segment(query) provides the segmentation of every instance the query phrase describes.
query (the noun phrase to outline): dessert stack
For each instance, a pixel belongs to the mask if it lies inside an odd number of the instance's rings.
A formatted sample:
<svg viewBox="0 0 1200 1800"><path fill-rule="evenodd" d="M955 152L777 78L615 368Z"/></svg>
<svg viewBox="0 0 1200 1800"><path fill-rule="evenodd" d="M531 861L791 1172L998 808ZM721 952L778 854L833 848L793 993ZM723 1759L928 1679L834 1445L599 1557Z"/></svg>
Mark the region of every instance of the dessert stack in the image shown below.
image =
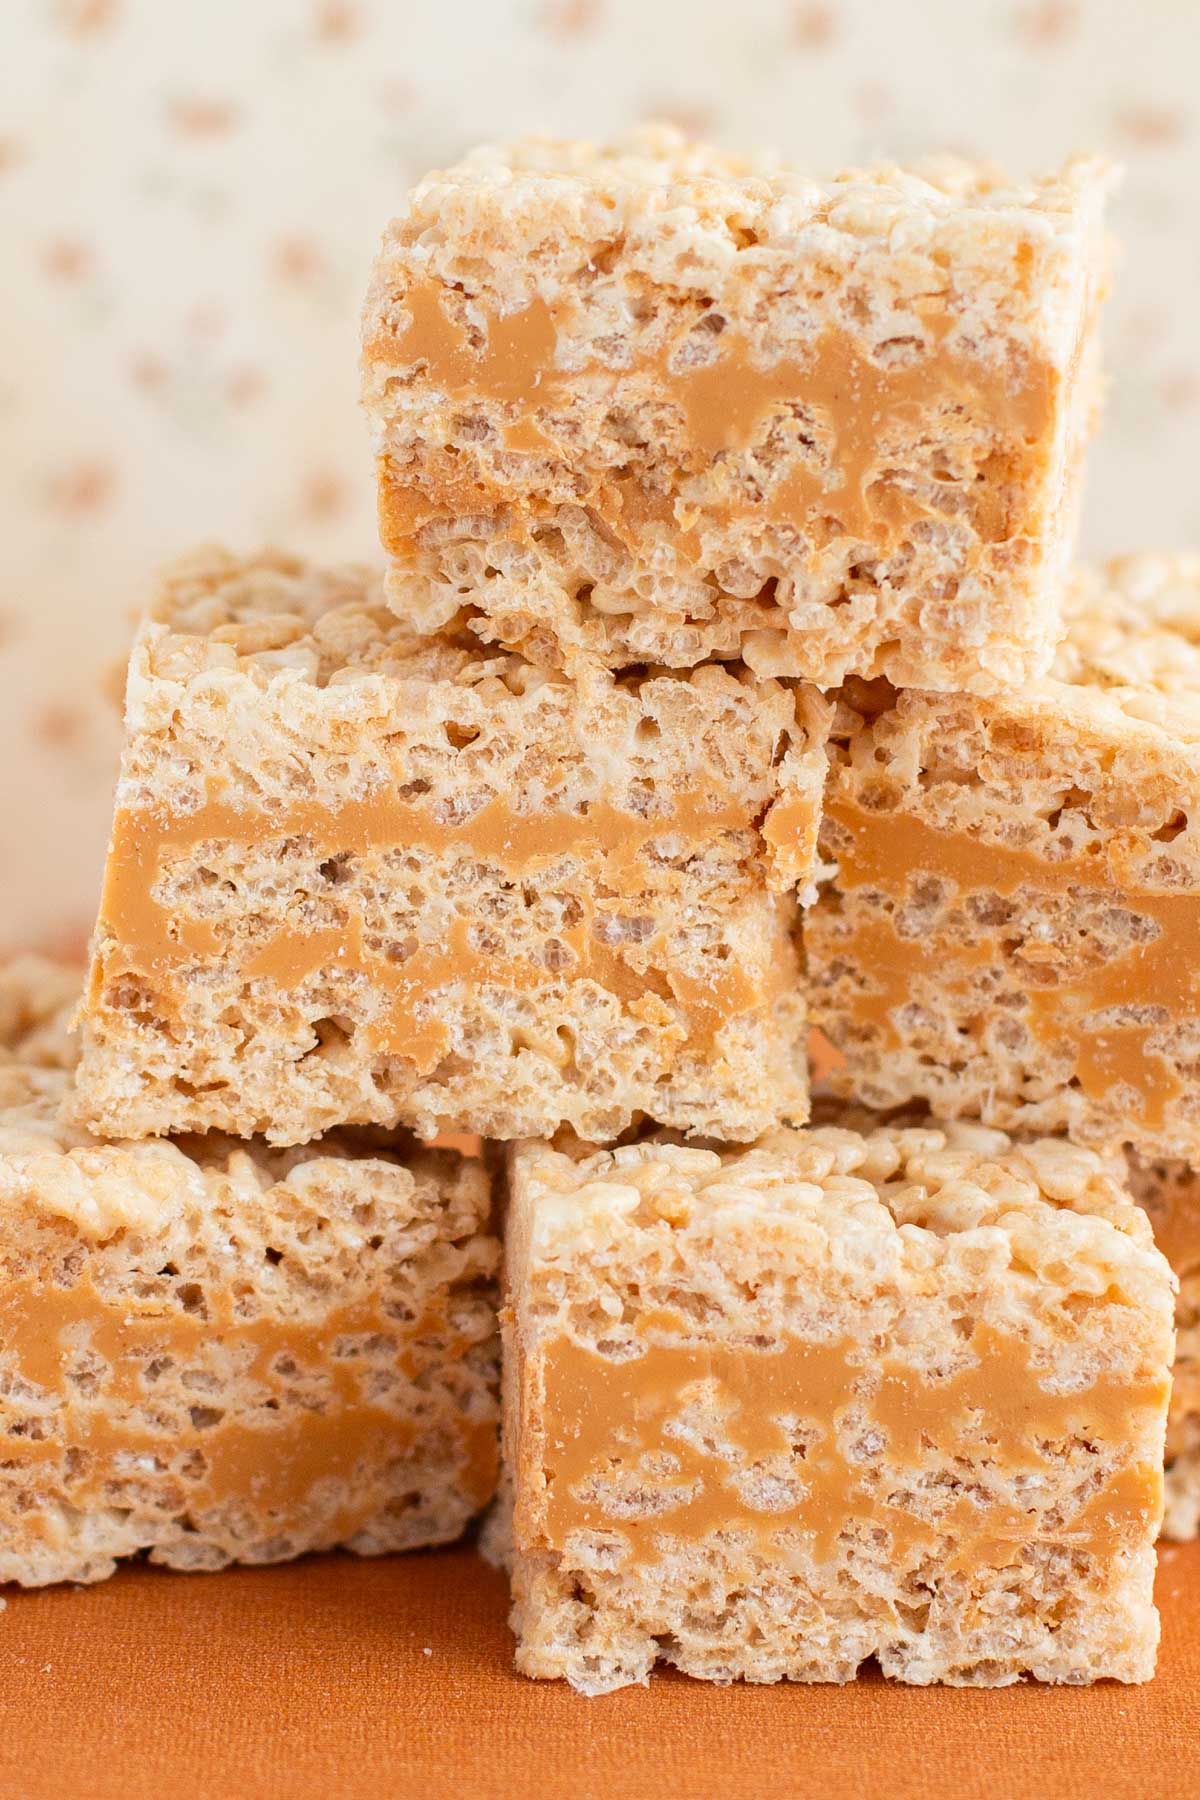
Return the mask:
<svg viewBox="0 0 1200 1800"><path fill-rule="evenodd" d="M849 1680L869 1657L906 1682L1143 1681L1155 1666L1154 1541L1161 1524L1176 1285L1150 1219L1199 1303L1200 998L1192 988L1192 776L1200 746L1200 564L1142 559L1098 578L1069 571L1084 446L1096 412L1106 170L1086 161L1024 186L960 163L822 181L648 131L609 147L528 141L422 182L385 238L365 307L363 393L375 440L385 570L313 568L288 555L198 551L166 575L134 643L114 824L73 1068L54 1019L60 974L11 969L0 1176L11 1194L0 1321L10 1459L0 1491L0 1566L14 1580L93 1579L134 1549L185 1567L281 1557L336 1542L367 1552L447 1539L496 1487L496 1236L503 1236L503 1469L485 1543L511 1569L518 1668L595 1693L645 1678L660 1659L710 1680ZM1171 1414L1170 1528L1194 1532L1200 1507L1200 1401L1183 1373ZM423 1144L444 1133L481 1135L481 1159ZM826 1049L810 1096L810 1026Z"/></svg>

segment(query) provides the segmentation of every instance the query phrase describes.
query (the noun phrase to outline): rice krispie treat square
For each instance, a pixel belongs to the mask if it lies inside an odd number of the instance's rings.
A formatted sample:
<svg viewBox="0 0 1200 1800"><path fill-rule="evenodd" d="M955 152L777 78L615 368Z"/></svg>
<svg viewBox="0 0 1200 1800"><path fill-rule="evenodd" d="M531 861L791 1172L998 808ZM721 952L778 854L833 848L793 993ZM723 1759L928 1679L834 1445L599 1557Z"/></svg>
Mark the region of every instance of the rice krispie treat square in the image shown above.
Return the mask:
<svg viewBox="0 0 1200 1800"><path fill-rule="evenodd" d="M98 1581L124 1556L147 1551L151 1561L189 1570L278 1561L338 1544L369 1555L452 1540L491 1497L498 1464L498 1364L489 1183L483 1164L414 1145L383 1149L354 1134L335 1134L311 1151L276 1152L214 1136L171 1143L100 1144L63 1123L71 1073L30 1060L6 1010L0 1080L0 1582Z"/></svg>
<svg viewBox="0 0 1200 1800"><path fill-rule="evenodd" d="M1076 161L1049 178L1015 185L991 169L948 162L921 174L884 166L823 181L649 130L604 146L536 139L482 151L420 183L386 234L365 305L363 394L378 454L380 520L393 604L425 632L455 619L538 662L685 665L741 656L758 672L835 684L851 673L943 689L989 690L1045 669L1059 633L1059 591L1073 529L1076 488L1097 392L1095 326L1104 260L1099 220L1110 177L1101 164Z"/></svg>
<svg viewBox="0 0 1200 1800"><path fill-rule="evenodd" d="M1132 1157L1131 1162L1131 1190L1150 1215L1158 1245L1170 1262L1179 1284L1176 1312L1177 1342L1166 1441L1166 1507L1162 1535L1174 1539L1190 1539L1200 1535L1200 1173L1181 1162L1158 1162Z"/></svg>
<svg viewBox="0 0 1200 1800"><path fill-rule="evenodd" d="M843 1058L827 1079L836 1092L882 1110L921 1099L940 1117L971 1116L1010 1130L1065 1133L1099 1148L1131 1143L1149 1155L1200 1160L1200 623L1200 557L1139 557L1077 579L1069 596L1070 628L1051 677L1002 698L976 699L852 682L843 689L830 741L831 770L821 835L824 858L837 872L804 923L812 1016Z"/></svg>
<svg viewBox="0 0 1200 1800"><path fill-rule="evenodd" d="M639 1117L736 1140L807 1114L803 1000L794 940L795 902L789 883L812 884L828 709L819 697L723 668L557 676L468 639L412 637L363 571L321 571L273 554L243 562L210 550L171 574L134 648L127 697L126 742L83 1024L80 1115L95 1130L122 1138L213 1128L295 1144L346 1122L510 1136L551 1134L563 1123L595 1141L616 1136Z"/></svg>
<svg viewBox="0 0 1200 1800"><path fill-rule="evenodd" d="M1153 1671L1158 1628L1152 1595L1172 1346L1172 1279L1144 1216L1096 1154L1047 1140L1021 1147L980 1126L780 1132L741 1152L651 1142L605 1151L524 1145L510 1152L504 1433L518 1669L596 1693L645 1679L658 1659L705 1679L847 1681L873 1655L887 1675L912 1683L1003 1685L1028 1674L1049 1682L1144 1681Z"/></svg>

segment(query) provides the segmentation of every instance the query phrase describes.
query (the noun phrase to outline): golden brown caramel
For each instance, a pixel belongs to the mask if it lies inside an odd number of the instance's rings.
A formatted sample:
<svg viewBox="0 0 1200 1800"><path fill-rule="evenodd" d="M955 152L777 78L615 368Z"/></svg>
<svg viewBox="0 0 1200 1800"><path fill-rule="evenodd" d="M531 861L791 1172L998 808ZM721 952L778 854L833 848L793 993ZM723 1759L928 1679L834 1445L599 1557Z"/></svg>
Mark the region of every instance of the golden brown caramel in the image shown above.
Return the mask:
<svg viewBox="0 0 1200 1800"><path fill-rule="evenodd" d="M771 855L775 879L780 883L808 883L815 864L819 818L819 811L808 799L792 798L780 799L770 810L763 821L762 834Z"/></svg>
<svg viewBox="0 0 1200 1800"><path fill-rule="evenodd" d="M614 1361L564 1335L550 1340L535 1362L544 1411L540 1455L545 1490L526 1497L517 1524L519 1541L562 1551L575 1530L619 1533L636 1562L654 1561L676 1540L695 1541L723 1531L747 1533L760 1543L800 1533L817 1560L828 1560L844 1531L881 1528L890 1534L894 1554L915 1561L944 1536L955 1545L951 1567L1016 1561L1035 1524L1035 1514L979 1498L977 1484L930 1519L921 1517L907 1491L926 1473L962 1468L963 1458L992 1465L1007 1484L1013 1475L1061 1474L1053 1452L1073 1438L1112 1448L1142 1428L1139 1415L1164 1409L1169 1383L1164 1376L1125 1379L1102 1375L1083 1393L1048 1393L1023 1341L978 1323L968 1346L974 1360L946 1379L931 1378L894 1354L880 1356L849 1339L815 1343L788 1336L771 1350L719 1343L647 1341L640 1356ZM1124 1465L1062 1529L1062 1541L1097 1555L1144 1540L1161 1503L1162 1475L1158 1466ZM779 1510L756 1508L731 1478L750 1474L757 1465L787 1479L801 1496ZM852 1440L875 1430L887 1439L881 1462L851 1462L840 1445L839 1428ZM605 1497L605 1486L624 1477L655 1503L625 1510ZM643 1320L640 1335L652 1339L665 1321ZM697 1400L704 1403L703 1418L688 1415Z"/></svg>
<svg viewBox="0 0 1200 1800"><path fill-rule="evenodd" d="M674 965L662 968L662 935L632 947L632 956L603 942L601 927L613 901L647 897L657 915L677 876L648 854L653 846L700 842L753 828L745 813L729 799L685 791L672 797L669 812L648 818L596 799L580 810L518 814L495 798L469 818L450 825L436 820L429 809L390 795L330 807L297 800L260 813L242 810L216 797L186 815L121 810L116 815L108 857L90 994L93 1007L110 980L129 974L151 984L161 1005L173 1012L179 1007L178 972L190 966L242 956L242 979L266 981L286 992L315 971L360 972L387 997L386 1015L371 1031L376 1049L412 1061L423 1074L434 1068L450 1042L445 1025L429 1014L428 1002L436 991L461 982L528 992L554 978L546 968L524 959L487 955L472 946L469 919L457 918L439 944L420 946L400 963L371 947L354 889L344 888L335 900L346 916L345 924L306 930L284 925L259 946L239 947L211 923L188 918L159 903L153 890L171 859L209 841L222 845L307 838L319 860L411 847L439 855L462 849L514 879L533 878L569 856L587 864L590 878L580 885L581 918L561 932L573 976L594 980L630 1009L672 998L686 1010L695 1040L706 1044L730 1018L761 1009L789 982L786 955L765 955L759 969L726 960L707 982Z"/></svg>
<svg viewBox="0 0 1200 1800"><path fill-rule="evenodd" d="M354 1352L353 1340L387 1338L395 1347L395 1366L414 1379L433 1361L453 1361L468 1349L435 1314L402 1323L387 1314L380 1296L327 1310L318 1320L236 1316L231 1293L220 1294L216 1315L186 1310L179 1296L166 1289L151 1300L106 1295L85 1275L68 1288L27 1276L0 1284L0 1358L12 1372L58 1402L49 1433L42 1439L6 1434L3 1461L9 1472L32 1468L71 1504L104 1503L106 1487L138 1474L136 1458L153 1458L160 1479L180 1486L180 1505L201 1512L240 1502L265 1518L273 1535L303 1527L320 1483L339 1482L347 1495L328 1527L326 1542L341 1542L367 1523L387 1501L389 1467L414 1450L417 1426L370 1396L371 1363ZM254 1394L250 1405L196 1409L215 1418L181 1427L160 1417L148 1368L157 1361L213 1369L215 1349L230 1386ZM460 1479L472 1500L482 1506L493 1490L498 1466L495 1426L463 1420ZM95 1383L78 1388L65 1381L66 1370L86 1356L105 1365ZM190 1463L185 1490L176 1471ZM288 1396L296 1387L304 1390L304 1403Z"/></svg>
<svg viewBox="0 0 1200 1800"><path fill-rule="evenodd" d="M411 322L395 344L396 362L424 360L430 378L456 399L481 390L502 402L535 403L543 391L549 393L557 381L553 368L558 329L550 309L538 297L524 308L506 315L489 314L486 331L477 345L470 344L464 331L450 319L444 307L440 285L432 281L411 285L404 300Z"/></svg>
<svg viewBox="0 0 1200 1800"><path fill-rule="evenodd" d="M960 895L1072 894L1095 896L1153 923L1154 933L1127 943L1115 956L1094 957L1084 973L1064 973L1048 965L1044 986L1027 976L1027 1025L1046 1047L1071 1059L1073 1075L1088 1098L1101 1099L1119 1082L1135 1091L1146 1126L1162 1126L1166 1105L1182 1091L1179 1076L1147 1042L1157 1028L1200 1014L1200 892L1149 889L1128 883L1099 846L1081 856L1051 861L1034 852L938 829L910 812L871 812L840 798L827 803L826 814L849 834L846 846L838 851L840 889L847 893L866 888L900 902L911 875L932 876L954 887ZM1005 927L977 925L972 944L951 944L934 934L902 938L883 914L858 922L838 945L871 980L854 1001L855 1022L882 1031L890 1045L901 1044L893 1013L911 997L914 977L926 977L936 992L961 998L973 971L1006 963ZM1108 1025L1087 1022L1113 1008L1156 1008L1157 1022Z"/></svg>
<svg viewBox="0 0 1200 1800"><path fill-rule="evenodd" d="M877 362L850 333L828 325L801 356L789 355L764 368L753 359L745 332L727 322L710 361L673 366L673 358L694 340L688 332L628 369L614 371L595 361L568 375L555 367L561 315L539 297L510 315L488 313L477 343L449 317L437 282L413 282L403 300L411 321L398 335L378 334L367 347L368 356L386 366L424 365L427 380L455 407L490 402L502 409L505 447L557 458L553 417L570 412L579 394L593 402L607 392L668 398L682 415L688 461L707 468L721 455L759 442L768 423L803 409L802 437L780 476L755 501L727 490L713 510L726 518L739 513L789 523L834 519L841 532L873 543L896 542L919 519L940 514L936 501L897 482L889 466L889 445L899 429L909 441L923 430L961 436L964 422L984 421L1003 438L1002 467L987 468L978 499L967 489L975 529L986 542L1014 535L1004 495L1023 491L1046 451L1061 376L1043 361L1008 367L948 346L950 319L943 299L932 296L920 303L925 340L888 363ZM396 477L381 465L381 522L387 547L396 549L430 517L494 510L501 497L475 467L464 483L463 460L434 452L403 495L388 491ZM689 523L658 503L628 506L598 479L590 498L610 524ZM695 539L683 552L696 555Z"/></svg>

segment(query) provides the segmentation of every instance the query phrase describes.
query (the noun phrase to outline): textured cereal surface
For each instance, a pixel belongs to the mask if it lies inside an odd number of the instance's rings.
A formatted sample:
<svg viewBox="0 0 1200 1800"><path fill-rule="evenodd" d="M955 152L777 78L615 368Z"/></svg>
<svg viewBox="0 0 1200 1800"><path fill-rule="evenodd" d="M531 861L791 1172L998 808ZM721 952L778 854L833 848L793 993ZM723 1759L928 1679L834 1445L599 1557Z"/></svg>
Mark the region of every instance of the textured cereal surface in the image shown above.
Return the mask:
<svg viewBox="0 0 1200 1800"><path fill-rule="evenodd" d="M804 924L813 1018L845 1059L828 1079L841 1094L883 1109L924 1099L940 1117L973 1116L1005 1128L1068 1134L1102 1148L1130 1143L1147 1155L1195 1158L1200 1152L1200 817L1200 558L1143 556L1079 577L1068 596L1069 630L1052 676L1001 699L971 699L851 682L842 690L832 736L821 851L836 873Z"/></svg>
<svg viewBox="0 0 1200 1800"><path fill-rule="evenodd" d="M345 1123L548 1136L562 1124L601 1141L644 1115L674 1127L746 1140L780 1119L807 1116L803 1002L796 970L794 883L812 888L827 707L813 691L756 681L742 668L556 676L460 634L420 640L399 624L364 570L322 571L273 553L244 561L206 550L171 572L137 642L129 674L125 749L83 1023L80 1113L95 1130L126 1137L211 1127L293 1144Z"/></svg>
<svg viewBox="0 0 1200 1800"><path fill-rule="evenodd" d="M652 1141L608 1151L526 1144L510 1150L504 1432L507 1497L489 1541L511 1564L518 1668L595 1693L647 1678L658 1659L710 1680L850 1680L869 1656L901 1681L1002 1686L1027 1674L1051 1682L1148 1679L1155 1661L1154 1541L1162 1514L1162 1449L1173 1342L1171 1274L1115 1163L1057 1140L1017 1144L982 1126L783 1130L740 1152Z"/></svg>
<svg viewBox="0 0 1200 1800"><path fill-rule="evenodd" d="M1166 1508L1162 1535L1183 1541L1200 1535L1200 1177L1185 1164L1131 1159L1132 1191L1151 1216L1158 1242L1178 1278L1179 1290L1176 1306L1177 1345L1166 1444Z"/></svg>
<svg viewBox="0 0 1200 1800"><path fill-rule="evenodd" d="M451 1540L489 1499L496 1478L498 1413L494 1278L498 1247L489 1230L489 1182L481 1163L407 1144L388 1151L355 1134L334 1134L315 1150L280 1152L215 1136L170 1142L98 1143L66 1118L70 1071L25 1059L42 1021L81 977L24 960L0 973L0 1427L6 1448L0 1469L0 1580L32 1585L101 1579L134 1552L182 1570L276 1561L339 1543L366 1555Z"/></svg>
<svg viewBox="0 0 1200 1800"><path fill-rule="evenodd" d="M1099 219L1109 174L1089 161L1025 186L973 165L851 171L829 181L719 153L653 128L606 146L536 140L481 151L421 182L385 235L365 306L362 390L378 453L381 526L393 605L426 631L455 620L542 663L673 664L741 656L761 673L798 675L827 686L852 673L913 685L986 691L1045 669L1060 631L1059 589L1071 540L1079 471L1096 398L1095 322L1103 276Z"/></svg>

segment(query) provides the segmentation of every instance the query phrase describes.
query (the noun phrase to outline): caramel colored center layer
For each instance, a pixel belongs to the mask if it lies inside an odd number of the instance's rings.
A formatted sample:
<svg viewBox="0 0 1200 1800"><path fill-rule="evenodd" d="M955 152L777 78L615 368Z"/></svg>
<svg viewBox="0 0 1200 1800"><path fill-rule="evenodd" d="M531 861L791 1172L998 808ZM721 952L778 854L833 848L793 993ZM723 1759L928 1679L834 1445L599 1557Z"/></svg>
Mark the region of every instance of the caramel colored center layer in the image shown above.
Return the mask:
<svg viewBox="0 0 1200 1800"><path fill-rule="evenodd" d="M202 1512L241 1501L269 1520L272 1532L302 1528L320 1483L340 1483L345 1490L328 1542L350 1536L387 1501L389 1467L414 1447L416 1426L369 1395L372 1367L354 1344L382 1337L394 1343L397 1368L414 1379L430 1361L420 1339L438 1332L446 1341L436 1357L450 1361L467 1350L432 1316L400 1327L375 1299L328 1309L319 1320L238 1319L226 1295L216 1318L187 1311L173 1294L152 1301L108 1297L85 1277L67 1289L25 1278L0 1285L0 1360L57 1402L45 1438L5 1435L3 1461L8 1468L47 1467L71 1504L103 1503L107 1485L125 1480L167 1479L187 1461L186 1504ZM204 1370L215 1379L196 1388L190 1427L158 1417L153 1367L166 1359L181 1370ZM461 1453L463 1485L481 1506L494 1488L497 1455L494 1428L485 1433L463 1419ZM73 1364L98 1357L106 1367L98 1379L75 1385L65 1378Z"/></svg>
<svg viewBox="0 0 1200 1800"><path fill-rule="evenodd" d="M936 829L910 812L868 812L840 798L827 803L827 815L849 833L849 846L838 853L841 890L870 889L902 902L910 877L936 877L961 895L1069 894L1095 898L1152 923L1153 933L1127 942L1116 954L1097 956L1085 974L1059 972L1047 951L1044 984L1027 983L1027 1025L1046 1048L1072 1058L1074 1076L1087 1096L1101 1100L1117 1083L1130 1087L1138 1097L1146 1125L1161 1126L1166 1104L1182 1090L1179 1077L1162 1056L1146 1047L1151 1032L1162 1027L1162 1013L1171 1023L1193 1018L1200 1012L1200 892L1151 890L1122 884L1102 850L1052 862L1033 852ZM897 1009L914 998L914 984L921 980L943 995L963 994L973 972L1007 963L1005 933L1013 927L975 925L971 944L950 943L935 933L901 938L886 915L876 915L857 924L844 947L873 984L856 999L857 1021L883 1031L892 1046L903 1042L894 1020ZM1160 1022L1091 1023L1095 1016L1115 1009L1156 1008Z"/></svg>
<svg viewBox="0 0 1200 1800"><path fill-rule="evenodd" d="M944 1536L955 1544L952 1567L1019 1561L1021 1546L1040 1539L1036 1509L990 1500L967 1475L968 1492L946 1503L936 1487L922 1497L936 1518L921 1517L912 1493L925 1475L987 1465L1006 1486L1021 1475L1045 1475L1059 1488L1063 1471L1053 1452L1072 1439L1110 1447L1129 1443L1167 1403L1167 1376L1133 1382L1103 1376L1080 1394L1047 1393L1022 1341L978 1324L968 1347L976 1359L948 1378L929 1377L893 1355L875 1357L850 1340L814 1343L787 1336L774 1351L719 1344L650 1343L638 1357L615 1362L563 1335L545 1349L544 1542L562 1552L573 1531L619 1532L636 1562L656 1560L662 1539L701 1540L723 1531L748 1532L764 1542L783 1532L805 1536L817 1560L828 1560L843 1532L882 1526L905 1561L919 1560ZM1063 1526L1043 1535L1097 1554L1149 1539L1161 1501L1161 1470L1155 1465L1121 1467ZM884 1436L883 1462L850 1461L842 1446L874 1432ZM757 1505L752 1498L755 1475L765 1483Z"/></svg>
<svg viewBox="0 0 1200 1800"><path fill-rule="evenodd" d="M106 982L127 973L152 983L162 1000L179 1007L178 971L206 963L239 964L242 980L265 980L286 991L319 970L333 979L361 973L387 999L386 1014L371 1031L375 1048L410 1059L423 1074L433 1069L450 1044L446 1025L428 1014L431 995L454 984L529 992L555 979L550 970L525 959L486 954L471 945L470 919L459 917L438 944L420 946L400 962L369 945L358 892L351 886L333 890L332 901L346 913L346 925L304 930L287 924L251 946L239 943L213 923L188 917L158 902L153 891L167 860L211 841L223 846L305 838L319 861L403 848L439 855L465 850L514 881L535 877L570 855L587 866L588 879L571 885L580 902L580 918L561 932L570 977L591 979L631 1009L674 998L689 1018L692 1038L707 1043L729 1019L763 1007L775 981L787 979L766 947L759 969L710 959L704 979L672 966L662 974L652 965L663 935L634 947L644 970L602 939L607 909L598 892L629 901L642 897L658 920L668 913L677 872L649 855L652 846L705 842L750 825L732 801L686 792L675 796L669 815L648 819L597 799L578 812L515 813L495 799L461 823L441 823L426 809L391 795L332 807L297 800L264 812L246 812L215 798L185 816L120 810L115 817L99 917L111 939L96 958L90 1000L95 1005Z"/></svg>
<svg viewBox="0 0 1200 1800"><path fill-rule="evenodd" d="M504 406L506 447L554 455L554 413L570 410L574 396L669 398L683 418L688 452L704 465L760 441L770 420L798 415L802 423L787 466L758 500L726 498L719 510L789 522L813 513L833 515L843 532L878 542L881 533L897 536L922 516L938 516L941 507L901 486L889 464L888 438L902 425L907 439L926 428L950 436L981 420L1005 438L1009 468L993 470L976 522L986 537L1003 538L1011 529L993 490L1022 484L1021 459L1042 454L1057 397L1059 375L1044 362L1002 366L946 345L950 320L940 298L921 302L925 340L883 364L866 352L856 337L830 325L807 348L764 367L755 361L743 329L727 322L710 361L696 365L679 357L697 341L689 331L628 369L611 370L595 359L569 375L556 367L561 315L538 297L512 315L487 314L485 335L476 346L446 312L438 284L414 282L404 299L411 322L398 336L379 335L368 348L377 361L399 365L425 364L428 380L454 405L492 401ZM423 470L426 499L388 495L390 476L384 468L384 529L413 529L440 510L475 510L464 503L461 468L447 470L451 488L444 494ZM635 521L640 507L610 493L606 512Z"/></svg>

